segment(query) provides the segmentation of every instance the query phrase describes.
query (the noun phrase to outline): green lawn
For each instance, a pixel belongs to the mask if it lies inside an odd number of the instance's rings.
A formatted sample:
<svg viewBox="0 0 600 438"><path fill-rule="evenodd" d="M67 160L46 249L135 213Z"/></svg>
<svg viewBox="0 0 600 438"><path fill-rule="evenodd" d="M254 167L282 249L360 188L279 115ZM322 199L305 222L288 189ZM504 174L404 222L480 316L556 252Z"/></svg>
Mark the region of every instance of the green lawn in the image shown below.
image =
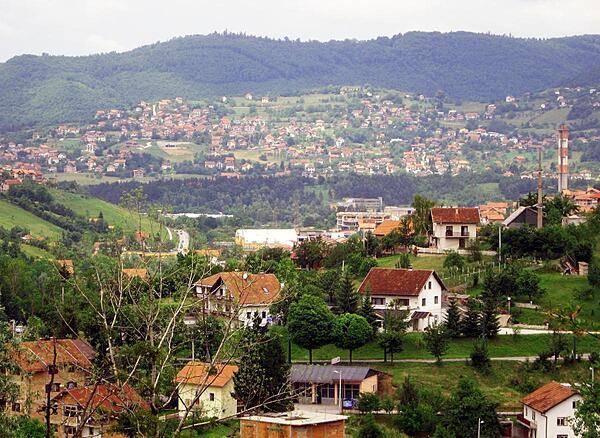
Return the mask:
<svg viewBox="0 0 600 438"><path fill-rule="evenodd" d="M122 229L127 232L131 232L137 229L138 225L138 220L132 213L121 207L99 199L80 194L53 189L51 192L56 201L70 208L77 214L87 218L96 218L101 211L105 220L109 225L113 225ZM143 216L142 221L142 229L149 232L155 232L159 230L159 226L148 218Z"/></svg>
<svg viewBox="0 0 600 438"><path fill-rule="evenodd" d="M444 255L420 255L415 257L411 254L411 262L414 269L429 269L434 270L441 272L443 268L443 264L446 256ZM396 264L400 256L398 255L394 255L392 256L382 257L377 260L378 266L383 267L388 267L392 268L396 266Z"/></svg>
<svg viewBox="0 0 600 438"><path fill-rule="evenodd" d="M21 250L26 254L31 257L45 259L54 259L54 256L48 252L40 248L33 246L25 244L21 244Z"/></svg>
<svg viewBox="0 0 600 438"><path fill-rule="evenodd" d="M15 226L21 226L29 229L31 234L36 237L54 240L58 239L62 232L61 228L44 220L21 208L12 204L5 200L0 200L0 226L1 226L9 230Z"/></svg>
<svg viewBox="0 0 600 438"><path fill-rule="evenodd" d="M548 348L551 335L542 334L536 335L507 335L500 336L488 342L488 350L491 357L534 356ZM405 338L403 351L395 355L393 359L433 359L432 355L428 352L424 344L420 333L408 333ZM469 358L474 343L474 339L456 339L450 341L449 349L444 358ZM348 352L330 344L313 351L313 361L328 361L332 358L340 356L344 361L348 361ZM354 360L383 360L383 351L374 341L352 352ZM594 351L600 351L600 339L587 335L577 339L577 353L588 353ZM298 361L308 361L309 356L308 351L292 343L292 359ZM282 339L288 339L284 328L278 326L276 330L281 330ZM570 343L572 339L572 335L566 335Z"/></svg>

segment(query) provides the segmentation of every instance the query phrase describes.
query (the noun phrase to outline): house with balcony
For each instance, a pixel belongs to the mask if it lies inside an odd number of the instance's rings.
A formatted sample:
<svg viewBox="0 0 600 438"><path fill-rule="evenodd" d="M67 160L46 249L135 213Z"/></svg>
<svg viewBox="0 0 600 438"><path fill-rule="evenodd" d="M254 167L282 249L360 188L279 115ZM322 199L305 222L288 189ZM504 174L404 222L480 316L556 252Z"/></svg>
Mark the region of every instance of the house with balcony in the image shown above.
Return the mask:
<svg viewBox="0 0 600 438"><path fill-rule="evenodd" d="M575 438L576 435L570 425L570 422L574 415L577 404L581 399L581 395L568 384L551 381L524 397L521 401L523 405L523 412L517 416L517 423L526 429L528 438Z"/></svg>
<svg viewBox="0 0 600 438"><path fill-rule="evenodd" d="M278 300L282 286L274 274L254 274L246 272L221 272L198 281L195 285L197 298L203 301L203 309L205 313L223 316L230 316L237 315L237 320L244 325L252 325L255 318L259 317L261 325L269 324L273 319L269 309L272 304Z"/></svg>
<svg viewBox="0 0 600 438"><path fill-rule="evenodd" d="M382 322L385 317L385 312L392 311L405 311L410 322L409 329L415 331L421 331L428 327L443 322L444 312L442 305L443 295L448 290L436 272L432 270L385 268L372 268L359 286L358 292L364 296L367 292L371 294L371 301L376 312Z"/></svg>
<svg viewBox="0 0 600 438"><path fill-rule="evenodd" d="M475 207L435 207L431 209L432 227L431 243L440 251L464 249L467 248L469 240L474 240L477 236L477 228L480 223L480 218L479 209Z"/></svg>

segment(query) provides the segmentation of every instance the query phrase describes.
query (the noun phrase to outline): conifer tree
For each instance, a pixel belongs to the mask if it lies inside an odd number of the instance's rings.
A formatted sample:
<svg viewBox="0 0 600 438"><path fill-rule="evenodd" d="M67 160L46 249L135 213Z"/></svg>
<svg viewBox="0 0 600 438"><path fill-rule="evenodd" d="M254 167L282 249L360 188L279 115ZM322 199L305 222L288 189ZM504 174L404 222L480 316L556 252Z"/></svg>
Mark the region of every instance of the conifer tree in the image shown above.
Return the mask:
<svg viewBox="0 0 600 438"><path fill-rule="evenodd" d="M467 301L467 311L462 321L462 332L465 337L473 338L481 336L480 325L480 319L479 306L477 301L470 297Z"/></svg>
<svg viewBox="0 0 600 438"><path fill-rule="evenodd" d="M456 338L460 337L461 333L461 317L460 310L457 303L456 299L451 299L449 305L444 323L445 327L445 331L450 338Z"/></svg>
<svg viewBox="0 0 600 438"><path fill-rule="evenodd" d="M493 300L485 300L483 310L480 319L480 332L483 337L488 338L492 338L496 337L500 329L500 325L498 319L498 313L497 308Z"/></svg>
<svg viewBox="0 0 600 438"><path fill-rule="evenodd" d="M361 302L361 307L359 308L357 313L362 316L368 321L371 326L373 330L373 334L377 334L378 326L377 316L375 310L371 301L371 294L369 290L367 290Z"/></svg>
<svg viewBox="0 0 600 438"><path fill-rule="evenodd" d="M342 277L342 281L335 297L336 310L338 314L351 313L356 313L359 302L359 294L354 288L349 272L346 270Z"/></svg>

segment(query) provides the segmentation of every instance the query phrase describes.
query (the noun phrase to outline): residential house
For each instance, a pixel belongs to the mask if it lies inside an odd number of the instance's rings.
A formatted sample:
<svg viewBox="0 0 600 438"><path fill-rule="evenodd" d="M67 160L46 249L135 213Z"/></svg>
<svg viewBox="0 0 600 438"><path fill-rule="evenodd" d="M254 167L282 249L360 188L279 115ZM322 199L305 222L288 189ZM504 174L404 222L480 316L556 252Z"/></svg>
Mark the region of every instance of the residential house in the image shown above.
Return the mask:
<svg viewBox="0 0 600 438"><path fill-rule="evenodd" d="M240 418L240 438L270 438L293 437L316 438L344 438L345 434L345 424L346 416L329 413L325 413L310 411L292 411L294 412L268 414L262 415L253 415Z"/></svg>
<svg viewBox="0 0 600 438"><path fill-rule="evenodd" d="M269 324L272 320L269 308L279 297L282 286L274 274L254 274L246 272L222 272L200 280L195 284L197 297L205 302L203 308L206 313L229 316L237 314L238 321L245 325L252 325L255 318L260 318L260 325Z"/></svg>
<svg viewBox="0 0 600 438"><path fill-rule="evenodd" d="M368 367L362 366L322 365L292 364L290 378L297 401L301 404L320 404L339 405L340 395L340 380L342 385L341 400L357 400L360 393L379 394L379 380L384 373Z"/></svg>
<svg viewBox="0 0 600 438"><path fill-rule="evenodd" d="M477 234L477 227L480 222L479 208L463 207L435 207L431 209L431 216L433 224L432 244L440 250L454 250L467 248L468 241L476 238Z"/></svg>
<svg viewBox="0 0 600 438"><path fill-rule="evenodd" d="M364 296L368 291L371 295L371 301L376 312L382 322L386 311L406 311L410 324L409 328L415 331L421 331L428 327L442 322L444 315L442 306L443 294L448 290L436 272L432 270L400 269L391 268L372 268L359 286L358 292Z"/></svg>
<svg viewBox="0 0 600 438"><path fill-rule="evenodd" d="M537 223L538 212L536 207L526 206L520 206L502 222L502 226L509 228L519 228L525 226L531 226L535 227ZM545 222L545 218L543 218L543 222Z"/></svg>
<svg viewBox="0 0 600 438"><path fill-rule="evenodd" d="M570 425L570 420L573 418L577 403L581 400L581 396L569 384L559 383L555 381L551 381L524 397L521 401L523 405L523 413L517 416L517 422L528 430L528 438L575 438L576 436Z"/></svg>
<svg viewBox="0 0 600 438"><path fill-rule="evenodd" d="M174 381L177 385L178 397L178 406L179 416L183 417L186 411L195 411L203 417L209 417L222 418L235 416L237 412L237 400L231 395L234 391L233 376L238 370L237 365L219 364L212 366L206 363L194 361L189 361L177 374Z"/></svg>
<svg viewBox="0 0 600 438"><path fill-rule="evenodd" d="M14 413L25 413L41 420L42 416L40 412L45 404L46 391L49 390L52 395L60 393L63 389L83 386L91 373L92 363L95 353L91 346L85 341L78 339L50 339L24 342L19 343L19 349L14 352L13 358L19 366L19 373L10 377L19 386L19 394L17 400L8 408ZM49 384L53 375L53 383ZM53 359L56 350L56 360Z"/></svg>
<svg viewBox="0 0 600 438"><path fill-rule="evenodd" d="M92 437L97 438L122 438L123 434L117 433L112 430L120 413L149 407L148 405L132 387L126 384L121 387L108 384L100 384L81 387L67 387L51 399L51 423L59 438L73 437L79 432L82 438Z"/></svg>
<svg viewBox="0 0 600 438"><path fill-rule="evenodd" d="M375 227L373 234L377 237L381 238L386 236L400 227L402 221L396 220L384 220L383 222Z"/></svg>

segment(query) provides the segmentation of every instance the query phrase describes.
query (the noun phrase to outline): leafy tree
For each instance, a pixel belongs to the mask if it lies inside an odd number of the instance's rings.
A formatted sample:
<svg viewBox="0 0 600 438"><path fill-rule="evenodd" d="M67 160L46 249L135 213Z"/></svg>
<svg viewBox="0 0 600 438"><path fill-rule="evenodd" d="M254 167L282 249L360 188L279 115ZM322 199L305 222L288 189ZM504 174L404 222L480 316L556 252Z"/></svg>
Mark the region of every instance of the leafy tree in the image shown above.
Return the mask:
<svg viewBox="0 0 600 438"><path fill-rule="evenodd" d="M462 332L465 337L472 338L478 337L481 335L480 326L480 318L479 305L477 301L472 298L467 298L467 311L462 321Z"/></svg>
<svg viewBox="0 0 600 438"><path fill-rule="evenodd" d="M432 229L431 208L435 206L436 202L419 195L415 195L412 205L415 210L412 216L412 223L413 223L415 232L423 235L427 235L431 233Z"/></svg>
<svg viewBox="0 0 600 438"><path fill-rule="evenodd" d="M437 325L430 326L425 329L424 335L424 339L426 347L431 354L435 357L438 364L441 363L443 355L445 354L448 348L448 338L442 326L435 324Z"/></svg>
<svg viewBox="0 0 600 438"><path fill-rule="evenodd" d="M443 265L445 269L455 269L461 272L464 268L466 263L464 257L454 250L448 251Z"/></svg>
<svg viewBox="0 0 600 438"><path fill-rule="evenodd" d="M340 348L349 350L349 360L352 364L352 354L354 350L366 344L372 336L372 329L367 320L363 317L355 314L346 313L339 316L334 320L332 334L333 341L336 346Z"/></svg>
<svg viewBox="0 0 600 438"><path fill-rule="evenodd" d="M198 356L209 363L215 355L224 338L225 332L222 321L211 315L202 315L198 319L192 330L191 336L193 340Z"/></svg>
<svg viewBox="0 0 600 438"><path fill-rule="evenodd" d="M432 436L432 438L454 438L456 437L454 433L450 432L447 428L440 424L438 424Z"/></svg>
<svg viewBox="0 0 600 438"><path fill-rule="evenodd" d="M359 411L363 414L368 413L379 410L380 406L380 400L376 393L360 393L357 402L357 407Z"/></svg>
<svg viewBox="0 0 600 438"><path fill-rule="evenodd" d="M444 413L444 424L450 433L453 433L457 438L464 437L472 437L476 436L478 423L478 419L482 420L481 429L481 437L496 437L500 435L501 427L496 412L497 404L487 398L477 386L473 380L462 377L459 380L457 388L453 391L446 405Z"/></svg>
<svg viewBox="0 0 600 438"><path fill-rule="evenodd" d="M579 388L579 392L582 398L577 404L573 420L570 425L577 436L583 438L598 438L600 435L600 385L595 382L582 384Z"/></svg>
<svg viewBox="0 0 600 438"><path fill-rule="evenodd" d="M282 345L278 338L269 334L265 326L260 326L260 320L257 316L251 326L244 331L241 348L242 354L239 361L238 370L234 375L234 388L237 400L243 405L245 409L257 407L257 411L286 412L292 407L289 379L290 366L286 360Z"/></svg>
<svg viewBox="0 0 600 438"><path fill-rule="evenodd" d="M335 297L339 289L340 283L340 271L337 269L327 269L322 272L319 276L319 284L324 293L329 299L329 303L333 304L335 301Z"/></svg>
<svg viewBox="0 0 600 438"><path fill-rule="evenodd" d="M515 286L515 291L518 296L523 296L528 298L528 300L533 301L543 296L546 291L540 287L540 280L539 276L532 271L528 269L522 269L519 273L516 279Z"/></svg>
<svg viewBox="0 0 600 438"><path fill-rule="evenodd" d="M303 241L294 247L294 251L296 263L302 268L315 269L321 266L329 250L328 244L320 237L313 239L308 239Z"/></svg>
<svg viewBox="0 0 600 438"><path fill-rule="evenodd" d="M419 392L417 388L412 382L409 376L405 376L404 380L401 386L397 391L397 395L399 399L399 405L401 409L405 408L405 407L418 405L420 401L420 397Z"/></svg>
<svg viewBox="0 0 600 438"><path fill-rule="evenodd" d="M461 336L462 328L461 317L461 313L456 299L451 299L446 315L444 322L444 327L446 332L450 338L457 338Z"/></svg>
<svg viewBox="0 0 600 438"><path fill-rule="evenodd" d="M332 336L332 329L334 317L324 301L319 297L311 295L304 295L299 301L290 305L287 320L287 328L293 341L301 347L309 350L309 363L312 363L312 350L328 343Z"/></svg>
<svg viewBox="0 0 600 438"><path fill-rule="evenodd" d="M396 426L405 433L410 436L416 436L422 433L431 433L434 429L437 422L436 413L430 405L425 403L410 405L402 407L395 419Z"/></svg>
<svg viewBox="0 0 600 438"><path fill-rule="evenodd" d="M356 291L353 284L348 269L343 274L340 286L335 296L335 308L339 314L348 313L356 313L358 307L359 299L358 291Z"/></svg>
<svg viewBox="0 0 600 438"><path fill-rule="evenodd" d="M382 409L388 414L389 414L393 411L395 407L395 403L392 397L388 396L384 396L381 401L381 409Z"/></svg>
<svg viewBox="0 0 600 438"><path fill-rule="evenodd" d="M361 425L358 431L357 438L384 438L384 434L381 428L375 421L374 417L372 413L368 413L362 420Z"/></svg>
<svg viewBox="0 0 600 438"><path fill-rule="evenodd" d="M393 364L393 358L395 353L400 353L403 349L403 341L404 335L408 326L408 321L406 320L408 313L407 311L398 309L396 303L393 303L390 308L385 310L383 325L383 332L379 333L377 339L378 344L383 348L385 357L386 360L389 353Z"/></svg>

